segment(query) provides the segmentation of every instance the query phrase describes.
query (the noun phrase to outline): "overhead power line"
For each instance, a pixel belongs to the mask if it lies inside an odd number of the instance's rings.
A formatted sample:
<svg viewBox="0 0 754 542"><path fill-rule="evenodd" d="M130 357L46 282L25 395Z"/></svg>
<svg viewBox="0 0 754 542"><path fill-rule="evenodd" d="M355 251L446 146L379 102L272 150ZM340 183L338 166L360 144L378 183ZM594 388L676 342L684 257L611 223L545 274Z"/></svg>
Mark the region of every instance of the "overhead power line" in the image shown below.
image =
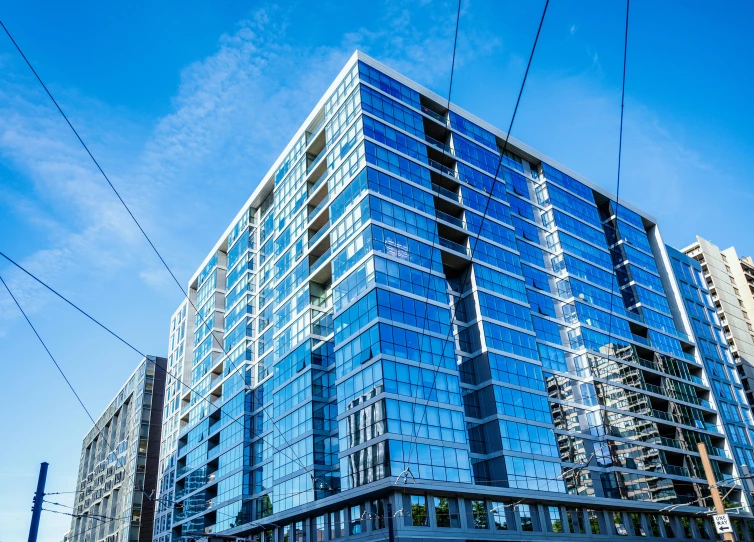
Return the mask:
<svg viewBox="0 0 754 542"><path fill-rule="evenodd" d="M30 271L26 269L1 251L0 255L35 281L54 294L70 306L123 343L134 351L138 353L143 357L147 357L141 351L112 330L107 326L53 288ZM163 372L166 376L174 379L187 389L196 394L201 400L211 404L210 400L197 392L195 388L183 381L180 377L175 375L167 369L155 364L155 369ZM274 445L270 444L272 448L294 462L296 460ZM241 418L236 418L230 423L236 423L244 425ZM26 318L26 316L14 296L14 301ZM255 436L261 436L252 428L248 428ZM13 295L4 280L3 283L13 298ZM112 449L111 445L106 442L107 446ZM261 410L266 411L270 406ZM31 326L31 323L27 317L27 321ZM81 399L77 396L83 407ZM78 493L75 491L69 493ZM70 383L68 384L73 389Z"/></svg>
<svg viewBox="0 0 754 542"><path fill-rule="evenodd" d="M84 410L92 423L96 425L96 423L94 419L70 381L52 354L44 341L41 337L24 310L21 306L13 293L1 275L0 277L0 281L6 289L26 321L61 375L81 406Z"/></svg>
<svg viewBox="0 0 754 542"><path fill-rule="evenodd" d="M474 238L474 245L470 247L470 261L473 262L474 252L478 244L487 215L503 161L516 116L518 110L542 28L550 1L546 0L522 81L506 135L497 166L487 198L479 228ZM437 383L437 376L440 366L439 364L433 369L433 378L430 390L426 395L427 398L424 403L424 409L418 425L423 425L431 395ZM469 268L464 274L459 294L462 296L471 273ZM408 456L409 461L413 449L419 435L415 434L411 440ZM446 345L453 333L453 325L451 320L448 333L444 341ZM425 314L425 326L427 325Z"/></svg>
<svg viewBox="0 0 754 542"><path fill-rule="evenodd" d="M180 283L155 245L109 178L63 110L22 50L4 23L0 19L0 24L7 35L35 77L79 141L94 164L127 212L174 281L195 311L198 310L187 292ZM270 418L271 423L286 443L287 448L296 456L296 460L306 472L310 471L301 461L295 449L291 448L287 438L274 421ZM227 360L228 353L222 342L211 330L210 334L223 352ZM232 372L238 367L228 360ZM312 465L311 470L315 470Z"/></svg>

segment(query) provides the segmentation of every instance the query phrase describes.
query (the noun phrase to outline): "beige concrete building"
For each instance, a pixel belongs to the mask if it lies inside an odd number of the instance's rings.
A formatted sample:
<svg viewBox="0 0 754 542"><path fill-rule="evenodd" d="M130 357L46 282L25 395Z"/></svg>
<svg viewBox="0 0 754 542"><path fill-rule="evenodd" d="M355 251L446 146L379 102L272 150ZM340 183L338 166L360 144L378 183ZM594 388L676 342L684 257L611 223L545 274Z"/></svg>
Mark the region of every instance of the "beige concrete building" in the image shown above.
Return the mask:
<svg viewBox="0 0 754 542"><path fill-rule="evenodd" d="M739 258L734 247L721 251L715 244L697 236L696 241L681 251L700 262L727 341L743 381L749 403L754 405L754 262L751 257Z"/></svg>

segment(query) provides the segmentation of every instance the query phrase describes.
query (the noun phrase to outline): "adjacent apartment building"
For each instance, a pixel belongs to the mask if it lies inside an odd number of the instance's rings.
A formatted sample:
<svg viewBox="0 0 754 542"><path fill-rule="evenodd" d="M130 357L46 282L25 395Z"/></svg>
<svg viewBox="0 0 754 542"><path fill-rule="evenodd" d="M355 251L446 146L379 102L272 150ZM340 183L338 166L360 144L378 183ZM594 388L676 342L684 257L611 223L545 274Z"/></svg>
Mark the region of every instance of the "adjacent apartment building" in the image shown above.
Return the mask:
<svg viewBox="0 0 754 542"><path fill-rule="evenodd" d="M752 540L751 512L707 372L656 220L511 137L480 119L361 53L354 54L190 280L184 365L190 364L189 384L181 387L171 527L173 540L223 536L273 542L387 539L389 527L398 540L538 540L570 536L701 539L714 537L707 512L709 490L696 445L705 443L729 505L741 509L734 522L739 538Z"/></svg>
<svg viewBox="0 0 754 542"><path fill-rule="evenodd" d="M722 251L714 244L698 236L695 242L681 251L699 262L708 286L731 353L738 366L738 370L745 388L749 404L754 405L754 263L750 257L740 259L734 247Z"/></svg>
<svg viewBox="0 0 754 542"><path fill-rule="evenodd" d="M142 361L83 440L71 528L69 538L73 542L145 542L152 540L152 526L154 514L153 497L157 476L166 364L166 358L147 356Z"/></svg>
<svg viewBox="0 0 754 542"><path fill-rule="evenodd" d="M717 409L721 416L728 441L731 445L735 460L745 475L754 467L754 420L744 388L744 382L739 375L737 364L730 352L730 346L723 328L722 320L718 315L716 304L717 300L713 298L708 285L708 276L697 259L686 255L668 245L666 249L671 260L681 299L682 298L699 353L703 361Z"/></svg>

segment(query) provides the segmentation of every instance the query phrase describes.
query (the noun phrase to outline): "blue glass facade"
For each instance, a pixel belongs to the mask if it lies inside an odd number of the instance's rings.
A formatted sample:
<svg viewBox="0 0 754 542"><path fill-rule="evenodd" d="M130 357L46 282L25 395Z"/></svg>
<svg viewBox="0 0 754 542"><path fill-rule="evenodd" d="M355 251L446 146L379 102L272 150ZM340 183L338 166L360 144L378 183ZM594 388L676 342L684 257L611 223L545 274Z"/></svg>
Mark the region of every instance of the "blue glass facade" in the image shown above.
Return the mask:
<svg viewBox="0 0 754 542"><path fill-rule="evenodd" d="M489 536L514 536L521 531L602 535L704 537L711 527L703 518L660 512L666 505L694 505L709 492L695 444L706 443L719 480L738 475L715 405L696 341L681 331L685 310L663 279L672 273L653 221L611 200L609 195L512 144L502 153L503 136L455 107L449 112L438 98L368 58L356 54L190 284L195 303L191 391L184 392L175 482L174 538L220 532L288 542L387 535L387 522L393 522L400 538L465 537L464 531L490 530ZM728 500L741 500L741 491L732 491Z"/></svg>
<svg viewBox="0 0 754 542"><path fill-rule="evenodd" d="M666 247L673 266L674 276L682 298L698 348L703 360L717 407L721 415L729 444L737 464L750 470L754 469L754 421L747 398L719 318L700 264L694 259L671 247Z"/></svg>

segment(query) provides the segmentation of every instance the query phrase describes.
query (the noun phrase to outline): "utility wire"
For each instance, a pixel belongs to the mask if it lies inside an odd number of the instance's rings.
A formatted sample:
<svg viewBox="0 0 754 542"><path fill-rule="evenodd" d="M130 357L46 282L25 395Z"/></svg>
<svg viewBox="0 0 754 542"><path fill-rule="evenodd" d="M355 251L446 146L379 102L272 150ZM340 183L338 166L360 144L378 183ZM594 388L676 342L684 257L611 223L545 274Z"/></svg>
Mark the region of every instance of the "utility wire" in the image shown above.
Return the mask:
<svg viewBox="0 0 754 542"><path fill-rule="evenodd" d="M30 271L26 269L4 253L0 251L0 255L38 283L50 291L73 308L110 334L124 344L143 357L147 357L141 351L94 317L64 296L39 278ZM155 364L156 369L164 372L166 376L169 376L178 382L184 387L196 394L203 401L212 404L210 400L203 395L198 393L195 388L188 384L165 368ZM295 461L295 459L291 457L277 447L270 443L272 448L290 460ZM20 305L13 295L5 282L3 282L6 288L16 302L16 305L21 309ZM242 418L235 418L232 422L244 425ZM249 430L256 436L261 436L250 426ZM264 408L259 412L265 412L272 406L268 405ZM21 311L31 326L31 323L22 309ZM111 451L114 451L113 447L105 440ZM84 406L79 396L77 395L80 404ZM92 417L87 410L87 413L92 420ZM96 428L96 422L93 422ZM47 352L52 357L49 351ZM71 386L70 382L67 383Z"/></svg>
<svg viewBox="0 0 754 542"><path fill-rule="evenodd" d="M171 269L118 191L56 100L34 68L1 19L0 24L19 53L59 112L75 135L98 170L102 175L161 262L192 307L197 311L196 307L186 291L180 283ZM73 392L96 428L96 423L54 358L4 281L3 283L18 307ZM280 435L286 442L287 448L296 456L296 460L305 472L311 470L305 466L296 452L290 445L283 431L280 430L274 420L270 416L269 421L277 430ZM83 314L145 358L145 355L108 328L97 321L84 311L77 309ZM210 333L223 351L227 359L228 353L220 341L211 330ZM64 299L61 295L51 288L44 285L52 292ZM236 367L228 360L232 372ZM2 254L7 259L20 268L20 266ZM26 270L22 268L23 271L30 275ZM74 305L66 300L69 304Z"/></svg>
<svg viewBox="0 0 754 542"><path fill-rule="evenodd" d="M49 356L95 427L98 427L96 422L73 386L52 354L3 278L0 275L0 280ZM145 357L142 353L103 324L30 272L18 264L4 253L0 252L2 256L29 276L81 313L138 353ZM167 369L155 364L156 368L163 370L165 374L175 378L194 393L197 393L193 388L171 374ZM134 488L140 491L148 499L154 501L161 501L161 499L154 498L141 488ZM295 460L289 456L271 443L271 447L290 460ZM103 440L112 453L115 449L110 443L106 437L102 435ZM68 493L78 494L82 491L74 491L72 492L63 492L49 493L45 495ZM135 470L131 475L132 482L136 474ZM240 418L236 418L235 421L244 426L243 422L239 422ZM257 436L261 436L252 429L248 429ZM209 400L200 395L203 400L209 402ZM171 503L175 507L175 500ZM324 491L328 488L319 488ZM90 517L94 515L86 514Z"/></svg>
<svg viewBox="0 0 754 542"><path fill-rule="evenodd" d="M188 299L188 295L167 264L122 197L89 149L58 103L32 65L1 19L0 24L19 53L59 112L87 153L95 165L141 232L160 260L175 282Z"/></svg>
<svg viewBox="0 0 754 542"><path fill-rule="evenodd" d="M73 125L30 62L1 19L0 24L19 53L59 112L87 153L114 193L155 253L183 294L185 298L192 306L195 312L198 312L195 305L168 265L165 260L152 241L120 194ZM270 418L271 424L277 428L278 432L283 438L287 446L297 458L296 460L306 472L310 471L301 461L297 453L290 445L284 434L277 427L275 422ZM220 347L224 353L232 372L237 368L233 363L227 360L228 354L220 340L215 335L210 329L210 334ZM315 470L312 465L311 470Z"/></svg>
<svg viewBox="0 0 754 542"><path fill-rule="evenodd" d="M470 259L473 263L473 256L482 232L482 227L486 218L494 189L495 185L498 181L498 175L504 159L507 146L526 83L533 58L549 4L549 0L546 0L533 45L530 54L511 119L501 152L495 174L492 180L492 185L490 188L479 229L475 236L473 248L470 245ZM466 287L466 283L470 275L470 268L464 274L459 294L462 296ZM439 364L433 371L434 374L431 389L427 396L430 397L437 383L437 375L439 371ZM423 424L427 411L429 400L425 400L424 409L419 425ZM412 440L409 449L408 459L410 459L413 448L416 443L417 437L415 436ZM453 331L452 322L449 331L444 342L448 342Z"/></svg>
<svg viewBox="0 0 754 542"><path fill-rule="evenodd" d="M42 280L19 264L0 250L0 255L17 268L69 305L121 342L129 348L143 357L147 357L144 353L103 324L88 313L69 300Z"/></svg>
<svg viewBox="0 0 754 542"><path fill-rule="evenodd" d="M447 102L446 108L450 116L450 110L456 58L461 8L461 0L458 0L457 8L455 29L453 45ZM447 155L448 146L447 142L450 129L450 119L448 118L445 123L442 152L443 156L443 166L445 166L444 159ZM427 281L425 293L425 309L423 321L423 328L428 327L429 297L429 289L431 285L431 281ZM423 332L420 336L420 351L423 350L425 335ZM409 455L404 460L404 472L408 471ZM412 439L418 429L413 423L412 432ZM415 386L409 378L410 390ZM434 239L432 241L433 250L436 250ZM449 327L452 331L452 320ZM421 373L417 371L418 377Z"/></svg>
<svg viewBox="0 0 754 542"><path fill-rule="evenodd" d="M2 277L0 275L0 281L6 289L21 313L39 341L70 389L89 418L96 427L96 422L87 408L84 404L81 398L60 366L41 337L9 287Z"/></svg>
<svg viewBox="0 0 754 542"><path fill-rule="evenodd" d="M629 18L630 0L626 0L626 8L623 61L623 66L621 90L621 108L620 113L619 136L616 189L615 224L614 229L615 245L618 241L618 217L620 206L621 169L622 153L624 111L627 58L627 51L629 24ZM613 339L613 327L614 317L613 313L615 297L615 288L617 280L615 273L615 263L612 253L610 249L610 256L613 269L611 276L610 301L610 308L608 317L607 358L609 362L610 356L610 350L609 346ZM613 357L618 360L617 349L616 347L613 352Z"/></svg>

